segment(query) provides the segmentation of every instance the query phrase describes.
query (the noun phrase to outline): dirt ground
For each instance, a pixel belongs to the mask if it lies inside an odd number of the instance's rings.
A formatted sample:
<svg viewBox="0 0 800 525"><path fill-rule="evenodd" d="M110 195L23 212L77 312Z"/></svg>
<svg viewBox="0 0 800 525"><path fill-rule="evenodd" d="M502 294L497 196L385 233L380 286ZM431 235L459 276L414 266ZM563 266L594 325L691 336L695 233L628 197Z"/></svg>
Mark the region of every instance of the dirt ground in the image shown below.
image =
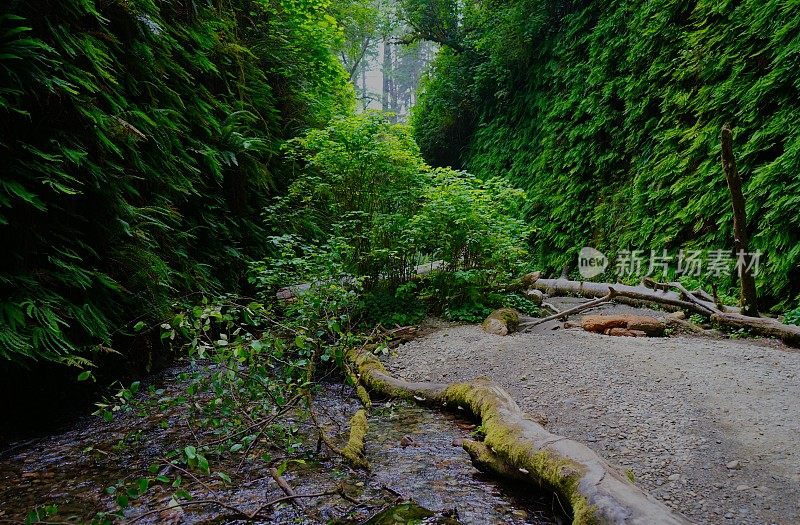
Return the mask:
<svg viewBox="0 0 800 525"><path fill-rule="evenodd" d="M534 332L501 337L484 334L478 326L441 324L433 333L399 347L387 361L388 368L402 378L449 382L488 377L507 389L526 411L545 415L549 431L584 442L622 471L631 470L639 486L699 523L752 524L800 524L800 353L770 340L679 336L666 338L618 338L563 328L555 322L537 327ZM659 318L663 313L610 304L590 313L646 312ZM549 301L563 308L583 300L552 297Z"/></svg>

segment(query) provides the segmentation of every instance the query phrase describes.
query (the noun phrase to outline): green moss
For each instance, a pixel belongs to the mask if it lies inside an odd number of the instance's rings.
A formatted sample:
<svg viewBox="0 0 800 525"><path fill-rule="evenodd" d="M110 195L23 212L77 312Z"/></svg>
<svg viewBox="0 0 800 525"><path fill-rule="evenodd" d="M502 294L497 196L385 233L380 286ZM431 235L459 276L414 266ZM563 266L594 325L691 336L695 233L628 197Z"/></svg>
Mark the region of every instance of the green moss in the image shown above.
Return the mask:
<svg viewBox="0 0 800 525"><path fill-rule="evenodd" d="M442 400L448 404L463 406L482 419L482 426L486 434L485 443L500 459L515 469L526 469L538 482L546 484L569 501L574 515L574 524L589 524L595 522L595 511L577 489L585 469L575 462L559 457L548 451L538 451L522 438L522 428L505 423L499 413L498 399L491 390L491 385L478 382L450 385L442 395Z"/></svg>
<svg viewBox="0 0 800 525"><path fill-rule="evenodd" d="M378 376L391 377L381 362L372 353L354 350L348 353L348 359L358 372L360 381L371 389L392 397L405 398L424 398L429 401L437 401L449 406L462 406L480 418L486 434L485 444L477 445L468 441L465 448L480 456L502 474L523 469L528 472L532 479L548 486L569 502L573 515L573 525L588 525L596 523L595 509L577 489L585 470L581 465L545 450L536 450L522 435L522 429L515 425L506 423L500 413L500 399L492 384L484 381L452 384L440 393L414 391L411 384L406 387L395 386ZM353 433L357 432L357 422L353 420ZM492 456L486 456L486 450L491 450ZM500 471L502 464L507 466Z"/></svg>
<svg viewBox="0 0 800 525"><path fill-rule="evenodd" d="M368 421L365 409L359 409L350 420L350 435L347 443L340 452L352 465L362 468L369 469L369 465L364 455L365 440L368 429Z"/></svg>
<svg viewBox="0 0 800 525"><path fill-rule="evenodd" d="M484 331L491 333L496 333L499 335L506 335L517 331L520 323L520 317L519 312L511 308L502 308L491 313L481 325ZM505 329L505 330L497 326L498 321ZM498 332L498 329L500 329L503 333Z"/></svg>

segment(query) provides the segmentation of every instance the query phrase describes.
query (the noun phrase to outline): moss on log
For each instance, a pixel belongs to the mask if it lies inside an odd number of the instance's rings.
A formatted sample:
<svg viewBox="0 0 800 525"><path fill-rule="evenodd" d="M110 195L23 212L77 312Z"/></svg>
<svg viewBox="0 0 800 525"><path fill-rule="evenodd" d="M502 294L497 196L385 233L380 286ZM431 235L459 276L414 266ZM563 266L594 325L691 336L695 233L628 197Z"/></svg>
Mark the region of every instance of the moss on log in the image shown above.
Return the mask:
<svg viewBox="0 0 800 525"><path fill-rule="evenodd" d="M365 469L369 470L369 465L364 455L365 441L368 428L367 414L365 409L359 409L353 416L350 421L350 433L348 441L344 448L339 453L353 465Z"/></svg>
<svg viewBox="0 0 800 525"><path fill-rule="evenodd" d="M393 377L376 357L368 352L353 350L347 355L362 383L372 390L391 397L411 398L447 406L465 408L481 419L486 436L484 443L480 446L471 441L465 441L465 449L478 459L478 464L504 475L515 472L529 476L530 481L550 488L559 494L563 501L568 501L572 512L574 525L604 524L627 525L682 525L690 523L686 518L673 512L637 487L585 445L550 433L532 417L524 413L505 390L485 380L450 385L406 382Z"/></svg>

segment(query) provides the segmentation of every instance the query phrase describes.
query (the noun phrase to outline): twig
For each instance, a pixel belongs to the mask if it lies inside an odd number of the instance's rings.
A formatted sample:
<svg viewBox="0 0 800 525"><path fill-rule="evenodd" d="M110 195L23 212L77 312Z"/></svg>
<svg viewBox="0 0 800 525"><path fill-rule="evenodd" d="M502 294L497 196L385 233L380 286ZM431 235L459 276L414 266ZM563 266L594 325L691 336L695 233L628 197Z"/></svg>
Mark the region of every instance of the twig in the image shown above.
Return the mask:
<svg viewBox="0 0 800 525"><path fill-rule="evenodd" d="M212 505L220 507L233 512L237 516L252 520L258 513L250 514L240 509L217 500L194 500L181 503L178 503L178 506L182 507L206 505ZM171 506L165 507L148 511L125 522L124 525L131 525L149 516L171 510L177 507L174 505Z"/></svg>
<svg viewBox="0 0 800 525"><path fill-rule="evenodd" d="M549 321L556 320L600 305L611 301L619 294L614 288L609 287L609 293L605 296L588 302L558 313L548 317L525 323L521 327L521 331L526 331L534 327Z"/></svg>
<svg viewBox="0 0 800 525"><path fill-rule="evenodd" d="M329 491L320 493L306 494L296 494L293 496L285 496L274 499L260 506L252 512L247 512L241 509L217 500L196 500L179 503L178 506L182 507L208 505L218 506L234 513L236 517L251 521L257 517L266 509L283 502L299 498L312 498L336 495L340 495L340 491ZM124 525L131 525L143 519L148 516L168 511L176 507L170 506L148 511L125 522Z"/></svg>
<svg viewBox="0 0 800 525"><path fill-rule="evenodd" d="M696 297L693 293L688 290L679 282L659 283L649 278L645 278L642 283L646 287L656 290L668 291L668 288L675 288L681 295L685 299L710 316L717 314L721 314L722 312L716 308L712 308Z"/></svg>
<svg viewBox="0 0 800 525"><path fill-rule="evenodd" d="M301 394L299 394L283 405L280 411L245 428L210 442L201 444L204 448L222 443L239 435L247 432L259 426L264 426L270 423L280 416L286 413L301 396Z"/></svg>
<svg viewBox="0 0 800 525"><path fill-rule="evenodd" d="M241 470L245 460L257 441L261 438L266 431L267 425L273 421L278 417L288 412L303 395L302 393L295 396L285 404L281 411L280 411L266 420L259 431L248 445L247 449L244 451L242 459L236 470Z"/></svg>
<svg viewBox="0 0 800 525"><path fill-rule="evenodd" d="M295 499L297 495L292 488L285 479L281 475L276 468L270 468L270 474L277 484L286 495L289 498L291 498L291 502L296 506L301 509L303 509L303 505Z"/></svg>
<svg viewBox="0 0 800 525"><path fill-rule="evenodd" d="M336 491L332 491L310 494L295 494L292 496L288 495L274 499L261 506L254 512L248 516L248 519L252 519L259 515L264 509L271 507L279 503L287 501L293 501L299 498L312 498L336 495L342 496L342 490L338 490Z"/></svg>
<svg viewBox="0 0 800 525"><path fill-rule="evenodd" d="M183 473L191 478L205 488L209 493L213 493L214 491L211 487L198 478L191 472L177 465L165 458L160 458L160 461L168 466L172 467Z"/></svg>
<svg viewBox="0 0 800 525"><path fill-rule="evenodd" d="M561 313L559 309L550 303L544 302L540 304L542 307L547 308L554 312L555 314L559 314Z"/></svg>

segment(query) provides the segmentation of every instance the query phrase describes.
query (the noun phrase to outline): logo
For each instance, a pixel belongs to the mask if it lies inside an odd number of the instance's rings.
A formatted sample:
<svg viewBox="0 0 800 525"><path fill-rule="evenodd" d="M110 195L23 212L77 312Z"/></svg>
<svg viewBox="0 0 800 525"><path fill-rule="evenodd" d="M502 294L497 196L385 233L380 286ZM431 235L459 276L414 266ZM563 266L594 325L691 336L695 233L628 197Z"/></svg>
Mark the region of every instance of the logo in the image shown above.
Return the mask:
<svg viewBox="0 0 800 525"><path fill-rule="evenodd" d="M590 247L585 247L581 249L578 258L578 266L580 275L585 278L588 279L601 275L607 268L609 263L608 258L602 252Z"/></svg>

